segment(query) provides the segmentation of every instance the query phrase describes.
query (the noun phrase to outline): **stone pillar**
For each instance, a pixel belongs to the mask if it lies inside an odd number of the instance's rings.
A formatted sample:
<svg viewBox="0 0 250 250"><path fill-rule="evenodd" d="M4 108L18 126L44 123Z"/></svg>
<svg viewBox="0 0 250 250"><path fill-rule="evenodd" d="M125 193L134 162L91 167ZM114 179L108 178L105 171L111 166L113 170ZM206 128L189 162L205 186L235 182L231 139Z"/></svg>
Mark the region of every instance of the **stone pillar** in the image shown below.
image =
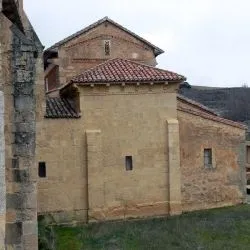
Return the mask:
<svg viewBox="0 0 250 250"><path fill-rule="evenodd" d="M5 237L5 225L6 205L6 196L5 175L5 148L4 127L4 97L2 92L0 92L0 250L4 249L3 245L4 247ZM1 80L1 60L0 62L0 82ZM0 55L1 57L1 52Z"/></svg>
<svg viewBox="0 0 250 250"><path fill-rule="evenodd" d="M246 161L246 154L247 156L246 147L247 144L246 143L244 139L239 145L237 150L238 160L237 160L239 167L239 179L241 180L239 183L239 188L241 192L242 195L241 196L242 203L246 203L247 201L247 197L246 188L247 182Z"/></svg>
<svg viewBox="0 0 250 250"><path fill-rule="evenodd" d="M180 161L179 128L179 124L177 119L169 119L168 121L167 119L168 143L168 151L169 173L169 209L170 215L182 214L180 213L182 212L181 205L181 178L180 165Z"/></svg>
<svg viewBox="0 0 250 250"><path fill-rule="evenodd" d="M92 221L99 220L103 219L101 211L104 207L104 182L102 172L102 152L101 131L99 130L86 130L87 144L87 165L88 199L88 220Z"/></svg>
<svg viewBox="0 0 250 250"><path fill-rule="evenodd" d="M33 43L29 40L17 29L13 27L12 59L11 64L12 72L12 95L8 97L10 105L13 105L13 111L8 111L11 118L11 124L5 125L10 129L13 136L12 151L12 159L6 164L6 168L9 174L7 183L6 206L7 215L6 220L6 247L23 250L34 250L38 249L37 214L37 169L35 165L36 111L36 105L35 88L36 78L37 50Z"/></svg>

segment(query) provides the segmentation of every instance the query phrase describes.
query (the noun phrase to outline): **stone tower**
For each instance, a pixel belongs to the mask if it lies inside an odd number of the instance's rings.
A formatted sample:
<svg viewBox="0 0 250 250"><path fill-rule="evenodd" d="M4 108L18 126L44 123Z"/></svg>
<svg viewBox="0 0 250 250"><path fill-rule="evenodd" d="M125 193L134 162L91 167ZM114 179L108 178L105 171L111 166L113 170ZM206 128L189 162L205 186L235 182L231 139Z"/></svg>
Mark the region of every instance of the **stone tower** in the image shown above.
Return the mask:
<svg viewBox="0 0 250 250"><path fill-rule="evenodd" d="M36 96L38 92L43 91L42 70L42 63L41 59L43 48L23 10L23 1L9 0L0 0L0 92L0 121L0 212L0 249L5 247L9 249L38 249L37 220L37 176L35 160L36 130L36 122L42 112L39 112L39 105L36 105Z"/></svg>

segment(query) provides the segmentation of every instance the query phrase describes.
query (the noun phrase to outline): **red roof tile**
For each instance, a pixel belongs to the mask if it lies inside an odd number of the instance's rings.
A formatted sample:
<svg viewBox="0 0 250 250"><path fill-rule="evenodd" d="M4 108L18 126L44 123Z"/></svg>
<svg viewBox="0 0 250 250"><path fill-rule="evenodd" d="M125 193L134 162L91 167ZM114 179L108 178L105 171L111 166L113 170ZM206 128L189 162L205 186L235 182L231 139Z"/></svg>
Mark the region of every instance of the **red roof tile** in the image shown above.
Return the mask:
<svg viewBox="0 0 250 250"><path fill-rule="evenodd" d="M117 59L112 59L100 64L93 68L83 72L83 73L75 77L71 81L71 83L83 84L83 85L87 84L96 83L106 83L129 82L157 82L176 81L180 81L185 80L185 77L176 73L169 71L157 68L147 65L124 59L115 58Z"/></svg>
<svg viewBox="0 0 250 250"><path fill-rule="evenodd" d="M217 112L216 114L215 111L200 103L184 96L180 94L177 95L177 100L180 101L186 102L187 103L196 107L213 115L218 116Z"/></svg>
<svg viewBox="0 0 250 250"><path fill-rule="evenodd" d="M178 95L177 98L178 102L177 106L177 110L197 116L210 120L221 123L231 126L239 128L245 130L247 129L247 126L241 123L226 119L223 118L219 116L214 112L210 109L203 105L195 101L194 101L182 96L183 95ZM196 106L198 109L196 110L191 108L183 107L180 102L184 102L192 106Z"/></svg>

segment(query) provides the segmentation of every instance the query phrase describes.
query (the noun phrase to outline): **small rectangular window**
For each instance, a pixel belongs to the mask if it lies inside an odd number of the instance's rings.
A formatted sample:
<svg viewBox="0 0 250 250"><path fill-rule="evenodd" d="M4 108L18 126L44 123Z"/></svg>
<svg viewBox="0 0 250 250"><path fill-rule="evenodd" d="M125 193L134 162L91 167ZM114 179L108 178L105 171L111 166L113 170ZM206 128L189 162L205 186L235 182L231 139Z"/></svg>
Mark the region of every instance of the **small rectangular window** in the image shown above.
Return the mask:
<svg viewBox="0 0 250 250"><path fill-rule="evenodd" d="M48 78L45 78L45 91L48 92L49 90Z"/></svg>
<svg viewBox="0 0 250 250"><path fill-rule="evenodd" d="M204 166L207 168L212 168L212 149L210 148L206 148L208 149L204 149Z"/></svg>
<svg viewBox="0 0 250 250"><path fill-rule="evenodd" d="M44 162L39 162L38 171L38 173L39 177L44 178L46 177L46 163Z"/></svg>
<svg viewBox="0 0 250 250"><path fill-rule="evenodd" d="M247 146L247 160L246 158L247 164L250 164L250 146Z"/></svg>
<svg viewBox="0 0 250 250"><path fill-rule="evenodd" d="M133 163L132 156L126 156L125 159L125 163L126 171L130 171L133 170Z"/></svg>
<svg viewBox="0 0 250 250"><path fill-rule="evenodd" d="M108 56L110 55L110 50L111 50L110 46L111 48L110 40L105 40L104 43L104 47L105 55Z"/></svg>

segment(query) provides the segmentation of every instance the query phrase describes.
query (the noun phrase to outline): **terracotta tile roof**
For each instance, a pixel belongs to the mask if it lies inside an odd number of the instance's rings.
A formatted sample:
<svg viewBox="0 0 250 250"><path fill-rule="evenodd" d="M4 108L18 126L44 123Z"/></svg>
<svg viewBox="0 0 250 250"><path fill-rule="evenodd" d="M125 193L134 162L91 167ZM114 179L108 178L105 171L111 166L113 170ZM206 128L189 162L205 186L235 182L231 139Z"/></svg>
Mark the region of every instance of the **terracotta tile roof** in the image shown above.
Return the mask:
<svg viewBox="0 0 250 250"><path fill-rule="evenodd" d="M78 37L96 27L99 25L100 25L105 22L108 22L119 28L129 34L136 38L142 42L146 44L150 47L154 49L155 56L162 54L164 51L156 46L152 44L146 40L127 29L121 25L112 20L106 16L107 17L105 17L90 25L81 30L62 40L58 42L52 46L45 50L47 51L44 52L52 50L56 50L61 46L73 39Z"/></svg>
<svg viewBox="0 0 250 250"><path fill-rule="evenodd" d="M217 112L216 114L215 111L200 103L184 96L180 94L178 94L177 97L178 100L185 102L200 109L216 116L218 116Z"/></svg>
<svg viewBox="0 0 250 250"><path fill-rule="evenodd" d="M135 62L130 60L115 58L117 59L112 59L100 64L93 68L83 72L83 73L75 77L71 81L71 83L75 83L81 85L89 84L94 83L106 83L129 82L157 82L176 81L180 81L185 80L185 77L176 73L169 71L161 69L156 68L148 65Z"/></svg>
<svg viewBox="0 0 250 250"><path fill-rule="evenodd" d="M73 108L67 99L65 99L58 97L47 97L46 102L46 111L45 118L79 118L80 116Z"/></svg>
<svg viewBox="0 0 250 250"><path fill-rule="evenodd" d="M188 113L192 115L198 116L202 118L217 122L224 124L241 129L246 130L247 128L247 126L241 123L226 119L219 116L210 109L205 106L194 101L184 97L180 95L178 95L177 98L178 101L177 106L177 110L183 112ZM197 109L189 108L183 106L180 102L184 102L192 106L196 106Z"/></svg>

